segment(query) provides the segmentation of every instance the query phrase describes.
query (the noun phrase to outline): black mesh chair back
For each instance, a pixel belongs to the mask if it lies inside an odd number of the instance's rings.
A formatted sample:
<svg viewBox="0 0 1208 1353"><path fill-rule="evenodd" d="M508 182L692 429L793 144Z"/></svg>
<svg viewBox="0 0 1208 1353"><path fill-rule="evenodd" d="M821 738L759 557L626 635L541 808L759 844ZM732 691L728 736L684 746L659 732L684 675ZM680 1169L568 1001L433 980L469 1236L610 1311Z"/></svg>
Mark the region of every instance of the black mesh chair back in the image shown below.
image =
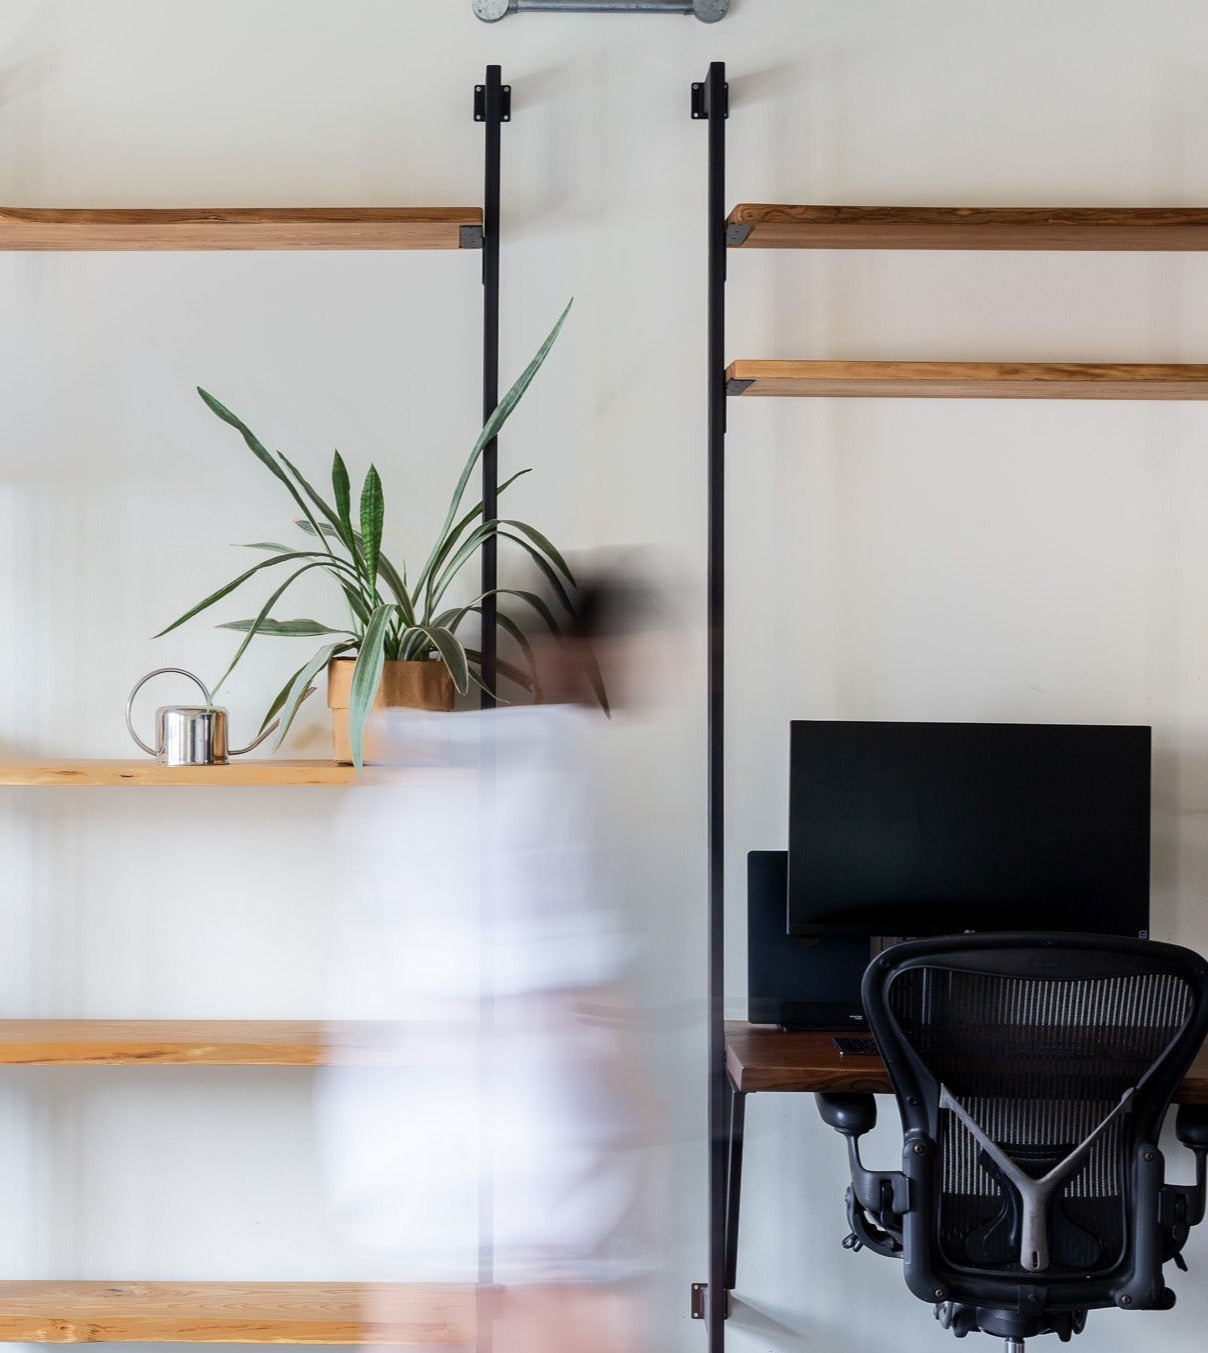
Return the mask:
<svg viewBox="0 0 1208 1353"><path fill-rule="evenodd" d="M917 1296L939 1303L941 1318L1017 1339L1052 1328L1067 1338L1090 1308L1114 1304L1139 1308L1170 1305L1160 1266L1177 1248L1164 1221L1162 1158L1157 1146L1163 1115L1208 1029L1208 978L1203 960L1191 951L1159 943L1092 936L1003 935L947 938L901 944L879 955L864 975L864 1007L898 1097L905 1138L904 1173L910 1181L908 1205L900 1218L906 1281Z"/></svg>

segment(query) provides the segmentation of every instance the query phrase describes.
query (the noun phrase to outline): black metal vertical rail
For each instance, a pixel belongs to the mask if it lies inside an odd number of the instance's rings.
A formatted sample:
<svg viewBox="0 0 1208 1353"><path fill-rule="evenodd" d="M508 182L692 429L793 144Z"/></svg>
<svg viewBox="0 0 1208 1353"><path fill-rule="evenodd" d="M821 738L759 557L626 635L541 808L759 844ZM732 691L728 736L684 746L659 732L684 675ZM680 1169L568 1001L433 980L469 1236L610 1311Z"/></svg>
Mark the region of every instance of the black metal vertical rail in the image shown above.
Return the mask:
<svg viewBox="0 0 1208 1353"><path fill-rule="evenodd" d="M725 280L726 276L725 199L725 120L729 111L724 62L713 62L704 83L693 86L692 117L708 121L708 358L707 711L708 769L708 1026L709 1274L705 1309L710 1353L723 1353L725 1347L727 1198L729 1144L724 1039L724 659L725 588Z"/></svg>
<svg viewBox="0 0 1208 1353"><path fill-rule="evenodd" d="M479 1076L481 1149L480 1153L478 1291L475 1353L491 1353L494 1343L494 1187L491 1151L496 1069L493 1033L495 1028L491 875L488 867L481 875L480 931ZM483 84L475 87L474 115L485 131L482 263L483 307L482 420L487 421L498 403L501 156L501 126L510 119L510 87L503 85L499 65L488 65ZM483 542L481 561L481 708L490 709L496 705L497 667L497 541L492 535ZM492 439L483 449L481 468L483 522L498 517L498 439ZM494 792L494 744L486 735L481 744L481 787L487 815L492 811L491 798ZM490 864L492 844L480 841L483 862Z"/></svg>
<svg viewBox="0 0 1208 1353"><path fill-rule="evenodd" d="M484 84L476 87L475 118L485 124L485 167L482 275L483 289L483 418L485 422L497 405L499 396L499 316L501 125L510 118L510 88L502 84L499 65L487 66ZM497 664L497 540L491 535L483 543L481 558L481 589L483 596L481 619L481 674L485 689L481 694L481 708L492 708L496 704ZM498 454L495 438L483 450L481 465L483 522L497 518Z"/></svg>

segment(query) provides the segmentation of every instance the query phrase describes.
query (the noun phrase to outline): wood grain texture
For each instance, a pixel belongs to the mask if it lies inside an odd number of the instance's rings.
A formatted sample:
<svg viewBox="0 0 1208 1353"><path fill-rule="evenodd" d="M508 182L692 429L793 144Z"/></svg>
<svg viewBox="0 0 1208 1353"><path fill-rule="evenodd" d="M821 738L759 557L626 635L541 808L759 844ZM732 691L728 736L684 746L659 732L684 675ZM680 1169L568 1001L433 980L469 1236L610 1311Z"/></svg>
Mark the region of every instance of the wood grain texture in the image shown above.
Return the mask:
<svg viewBox="0 0 1208 1353"><path fill-rule="evenodd" d="M482 226L481 208L423 207L419 208L321 208L134 210L73 210L0 208L0 250L126 250L149 251L246 250L428 250L461 248L461 226Z"/></svg>
<svg viewBox="0 0 1208 1353"><path fill-rule="evenodd" d="M746 360L734 362L726 371L727 381L751 383L731 391L744 396L902 398L1193 400L1208 399L1208 364L1092 364L1052 363L783 361Z"/></svg>
<svg viewBox="0 0 1208 1353"><path fill-rule="evenodd" d="M0 1281L0 1340L55 1343L132 1341L345 1344L392 1343L402 1346L474 1346L477 1326L476 1289L467 1286L330 1283Z"/></svg>
<svg viewBox="0 0 1208 1353"><path fill-rule="evenodd" d="M386 1022L259 1020L0 1019L0 1065L106 1065L291 1066L344 1065L397 1066L426 1065L473 1048L474 1029L459 1032L444 1026L417 1026L411 1031L400 1025Z"/></svg>
<svg viewBox="0 0 1208 1353"><path fill-rule="evenodd" d="M224 766L169 767L143 757L137 760L19 760L0 762L0 787L41 787L64 786L105 787L356 787L360 786L445 783L465 773L438 767L391 768L370 767L359 777L352 766L326 761L239 758Z"/></svg>
<svg viewBox="0 0 1208 1353"><path fill-rule="evenodd" d="M1208 209L1198 208L909 208L886 206L803 206L742 203L731 212L728 224L751 228L740 248L1106 251L1195 251L1208 249Z"/></svg>
<svg viewBox="0 0 1208 1353"><path fill-rule="evenodd" d="M786 1033L772 1026L733 1021L726 1023L725 1040L727 1070L734 1085L742 1092L815 1092L819 1091L891 1093L891 1084L880 1057L841 1056L834 1047L831 1034L811 1032ZM1208 1045L1201 1049L1175 1097L1178 1103L1208 1104Z"/></svg>

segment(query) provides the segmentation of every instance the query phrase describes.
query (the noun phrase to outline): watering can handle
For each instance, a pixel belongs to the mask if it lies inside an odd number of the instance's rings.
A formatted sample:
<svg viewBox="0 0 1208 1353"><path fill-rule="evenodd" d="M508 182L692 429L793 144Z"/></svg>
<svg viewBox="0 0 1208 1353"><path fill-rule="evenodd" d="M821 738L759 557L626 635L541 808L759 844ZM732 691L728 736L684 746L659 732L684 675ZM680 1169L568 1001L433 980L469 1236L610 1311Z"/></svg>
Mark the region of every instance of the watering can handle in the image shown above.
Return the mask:
<svg viewBox="0 0 1208 1353"><path fill-rule="evenodd" d="M145 683L154 677L165 674L179 674L193 681L202 691L207 708L212 707L212 698L205 684L194 674L184 669L173 667L164 667L150 671L138 681L131 692L126 703L125 718L127 728L135 743L150 756L155 757L159 755L159 751L148 746L139 736L133 727L132 718L133 702L138 692Z"/></svg>

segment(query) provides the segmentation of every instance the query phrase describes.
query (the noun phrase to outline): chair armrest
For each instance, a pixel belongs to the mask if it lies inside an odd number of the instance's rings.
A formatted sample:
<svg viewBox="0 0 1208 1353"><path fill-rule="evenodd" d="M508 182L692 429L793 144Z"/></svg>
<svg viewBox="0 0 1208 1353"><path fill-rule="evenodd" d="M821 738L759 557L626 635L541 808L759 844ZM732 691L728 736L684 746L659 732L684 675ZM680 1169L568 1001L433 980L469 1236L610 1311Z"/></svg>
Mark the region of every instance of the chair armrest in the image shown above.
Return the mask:
<svg viewBox="0 0 1208 1353"><path fill-rule="evenodd" d="M1183 1145L1196 1152L1208 1151L1208 1105L1197 1105L1186 1104L1178 1106L1175 1129L1177 1138Z"/></svg>
<svg viewBox="0 0 1208 1353"><path fill-rule="evenodd" d="M1208 1155L1208 1105L1180 1105L1177 1112L1175 1126L1176 1136L1180 1143L1192 1151L1196 1160L1196 1176L1194 1186L1172 1186L1185 1198L1185 1207L1183 1239L1187 1229L1199 1224L1204 1219L1206 1199L1206 1159Z"/></svg>
<svg viewBox="0 0 1208 1353"><path fill-rule="evenodd" d="M876 1125L877 1115L875 1099L871 1093L816 1093L815 1098L820 1115L826 1124L848 1138L856 1138L871 1130Z"/></svg>

